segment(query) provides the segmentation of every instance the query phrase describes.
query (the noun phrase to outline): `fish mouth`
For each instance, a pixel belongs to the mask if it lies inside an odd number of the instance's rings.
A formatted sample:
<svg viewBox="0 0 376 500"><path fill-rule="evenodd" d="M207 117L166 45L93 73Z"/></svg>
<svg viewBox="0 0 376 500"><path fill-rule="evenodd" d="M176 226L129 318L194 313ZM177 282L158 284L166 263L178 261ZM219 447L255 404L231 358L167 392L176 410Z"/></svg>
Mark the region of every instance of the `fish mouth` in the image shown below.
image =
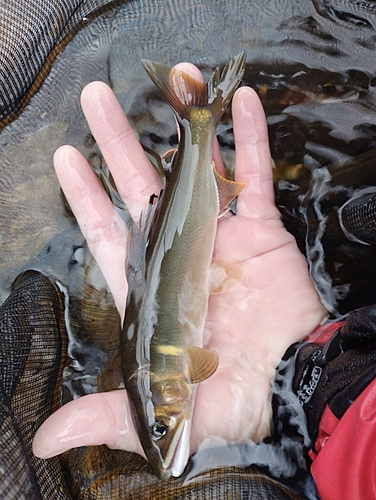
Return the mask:
<svg viewBox="0 0 376 500"><path fill-rule="evenodd" d="M173 477L180 477L184 470L188 461L190 453L190 444L191 420L183 419L180 423L172 439L163 463L163 469L167 472L168 469Z"/></svg>

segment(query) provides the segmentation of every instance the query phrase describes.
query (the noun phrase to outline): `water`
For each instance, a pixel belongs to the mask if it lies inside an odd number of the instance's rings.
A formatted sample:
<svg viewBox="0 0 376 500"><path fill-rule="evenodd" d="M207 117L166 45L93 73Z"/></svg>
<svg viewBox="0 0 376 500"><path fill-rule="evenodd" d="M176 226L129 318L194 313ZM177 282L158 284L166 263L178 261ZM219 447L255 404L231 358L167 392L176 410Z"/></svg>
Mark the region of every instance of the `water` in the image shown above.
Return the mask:
<svg viewBox="0 0 376 500"><path fill-rule="evenodd" d="M98 172L106 171L104 161L86 124L79 106L79 95L84 85L95 79L105 81L113 88L142 144L153 159L177 144L175 124L170 109L151 83L140 63L141 57L172 64L185 60L198 64L207 78L216 65L222 65L241 50L247 50L247 67L244 82L256 89L263 103L267 117L271 150L275 165L276 198L286 226L294 235L302 252L306 254L317 289L333 318L341 317L354 308L376 302L376 286L375 247L347 239L340 226L337 214L343 204L358 191L375 185L374 152L376 141L376 60L374 56L376 13L372 3L352 1L265 1L191 0L159 2L141 0L121 3L101 16L90 20L59 53L48 76L19 117L5 127L0 135L0 173L1 231L0 301L4 300L14 279L23 268L33 266L69 285L72 296L80 296L88 275L96 275L95 263L76 264L81 280L72 279L69 266L80 242L72 215L65 205L52 169L52 155L58 146L68 143L78 148ZM279 463L281 455L291 456L290 443L278 450L267 444L256 447L249 445L230 453L228 460L244 464L251 461L267 466L272 456ZM234 142L231 118L227 112L219 128L219 143L229 171L234 162ZM104 369L108 360L101 357L105 349L103 345L92 358L97 360L90 375L90 387L70 388L71 394L95 391L96 368ZM277 475L292 475L303 465L286 460ZM302 441L298 445L300 452L307 439L303 417L300 422ZM44 251L53 240L53 254L60 257L46 259ZM87 354L87 345L77 337L73 343ZM82 367L77 361L70 380L75 380ZM107 290L101 281L94 280L94 290ZM116 351L116 339L112 339L110 350ZM198 457L193 467L201 468Z"/></svg>
<svg viewBox="0 0 376 500"><path fill-rule="evenodd" d="M95 78L109 83L120 100L143 145L154 158L177 144L174 119L168 107L149 81L140 63L141 58L162 61L170 65L186 59L198 65L207 77L217 64L223 64L241 50L246 50L248 63L244 82L254 87L261 97L268 118L271 149L276 167L276 179L294 181L303 194L307 193L312 170L355 159L354 172L362 169L355 158L374 147L376 130L375 105L375 60L373 56L372 31L374 12L371 6L337 2L337 9L325 2L289 2L275 1L266 8L263 2L229 2L208 0L200 3L193 1L156 3L144 0L126 3L87 24L58 55L48 76L19 118L5 128L0 136L1 157L0 164L0 198L5 208L0 216L2 228L0 281L2 301L9 292L10 285L22 266L32 258L55 235L68 229L73 222L64 209L52 168L52 154L59 145L69 143L79 148L95 168L102 169L104 162L87 127L78 103L81 87ZM341 255L333 257L323 254L321 268L329 287L334 283L341 296L330 301L332 315L343 314L352 308L355 293L355 307L367 301L358 288L372 287L374 274L354 285L355 270L351 281L339 270L350 260L352 270L359 269L359 259ZM299 221L287 226L298 239L306 239L299 229L305 216L301 200L285 200L283 188L276 184L278 203L299 214ZM230 170L233 163L233 137L230 117L227 113L219 129L219 142ZM33 202L30 192L42 192L44 182L48 188L44 191L45 205ZM369 260L374 252L371 248L361 250ZM331 245L330 235L324 230L321 236ZM14 243L17 232L24 235ZM22 210L33 214L31 221ZM332 202L333 213L339 208Z"/></svg>
<svg viewBox="0 0 376 500"><path fill-rule="evenodd" d="M250 441L237 445L229 445L223 441L218 443L218 448L205 448L205 443L191 459L192 465L185 479L185 483L194 482L206 469L230 466L244 467L254 464L267 469L271 474L283 484L289 484L300 496L310 500L316 500L318 497L308 472L305 460L305 450L312 444L308 434L304 412L296 396L291 389L294 372L294 360L281 362L273 387L274 409L274 431L271 438L266 439L257 445Z"/></svg>

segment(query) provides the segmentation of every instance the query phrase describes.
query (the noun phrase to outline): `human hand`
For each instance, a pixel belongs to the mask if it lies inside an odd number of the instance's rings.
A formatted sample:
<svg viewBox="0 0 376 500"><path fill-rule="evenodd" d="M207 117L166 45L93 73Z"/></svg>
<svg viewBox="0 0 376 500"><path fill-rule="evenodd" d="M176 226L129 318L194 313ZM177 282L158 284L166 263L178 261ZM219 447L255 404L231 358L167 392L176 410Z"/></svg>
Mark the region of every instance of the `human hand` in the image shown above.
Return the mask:
<svg viewBox="0 0 376 500"><path fill-rule="evenodd" d="M325 313L308 273L307 265L292 236L285 230L275 203L266 122L262 107L255 92L246 86L235 93L232 106L236 151L235 180L246 184L237 202L237 215L227 214L219 220L214 255L217 260L236 266L242 273L238 282L221 293L211 295L204 335L205 348L217 350L220 365L214 375L199 384L192 426L191 453L201 445L209 446L218 442L242 442L248 439L258 441L267 435L271 418L270 385L276 367L287 346L305 337L321 320ZM110 287L120 314L124 314L127 289L124 266L127 245L128 231L85 159L73 148L65 146L55 153L55 167L59 180L88 244ZM85 87L82 96L82 106L93 134L108 164L118 189L134 220L138 219L151 194L160 191L161 180L149 163L112 92L104 84L97 82ZM36 455L46 458L78 446L104 444L110 447L143 453L132 423L126 390L86 396L67 404L47 420L36 434L33 447ZM203 78L195 67L186 64L182 69L198 79ZM223 169L216 142L213 154L218 170Z"/></svg>

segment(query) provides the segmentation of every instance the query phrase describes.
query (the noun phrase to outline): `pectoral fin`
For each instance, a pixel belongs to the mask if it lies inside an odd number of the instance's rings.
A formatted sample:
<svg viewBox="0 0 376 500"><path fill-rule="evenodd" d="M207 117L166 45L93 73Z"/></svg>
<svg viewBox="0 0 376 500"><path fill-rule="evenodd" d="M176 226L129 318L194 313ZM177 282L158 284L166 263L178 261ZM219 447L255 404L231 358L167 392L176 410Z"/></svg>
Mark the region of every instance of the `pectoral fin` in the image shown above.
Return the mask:
<svg viewBox="0 0 376 500"><path fill-rule="evenodd" d="M194 346L189 346L191 347L186 348L186 352L188 360L189 370L189 374L192 385L205 380L211 376L216 370L218 366L218 357L217 352Z"/></svg>
<svg viewBox="0 0 376 500"><path fill-rule="evenodd" d="M230 204L241 192L245 185L244 183L240 183L229 180L221 176L216 169L213 161L213 168L218 189L220 206L219 216L228 210Z"/></svg>

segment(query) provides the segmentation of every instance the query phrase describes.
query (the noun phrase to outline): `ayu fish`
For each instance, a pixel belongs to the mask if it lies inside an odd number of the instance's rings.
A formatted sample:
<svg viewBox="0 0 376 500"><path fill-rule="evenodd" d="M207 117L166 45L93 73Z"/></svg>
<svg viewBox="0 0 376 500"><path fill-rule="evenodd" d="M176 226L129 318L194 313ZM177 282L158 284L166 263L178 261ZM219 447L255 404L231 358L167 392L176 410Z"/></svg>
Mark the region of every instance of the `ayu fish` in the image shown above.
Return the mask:
<svg viewBox="0 0 376 500"><path fill-rule="evenodd" d="M124 380L133 408L133 419L146 455L158 478L165 479L182 475L190 454L190 431L197 384L211 376L218 366L218 353L203 348L203 331L210 293L208 276L211 264L218 218L241 191L243 184L232 182L218 175L212 160L212 143L220 118L243 77L245 65L245 53L240 53L224 67L222 72L217 68L207 83L199 83L188 75L168 66L144 60L143 64L152 80L162 92L175 112L180 130L180 144L166 175L166 184L157 202L149 204L148 215L135 227L139 234L133 236L127 271L129 286L122 338L122 359Z"/></svg>

